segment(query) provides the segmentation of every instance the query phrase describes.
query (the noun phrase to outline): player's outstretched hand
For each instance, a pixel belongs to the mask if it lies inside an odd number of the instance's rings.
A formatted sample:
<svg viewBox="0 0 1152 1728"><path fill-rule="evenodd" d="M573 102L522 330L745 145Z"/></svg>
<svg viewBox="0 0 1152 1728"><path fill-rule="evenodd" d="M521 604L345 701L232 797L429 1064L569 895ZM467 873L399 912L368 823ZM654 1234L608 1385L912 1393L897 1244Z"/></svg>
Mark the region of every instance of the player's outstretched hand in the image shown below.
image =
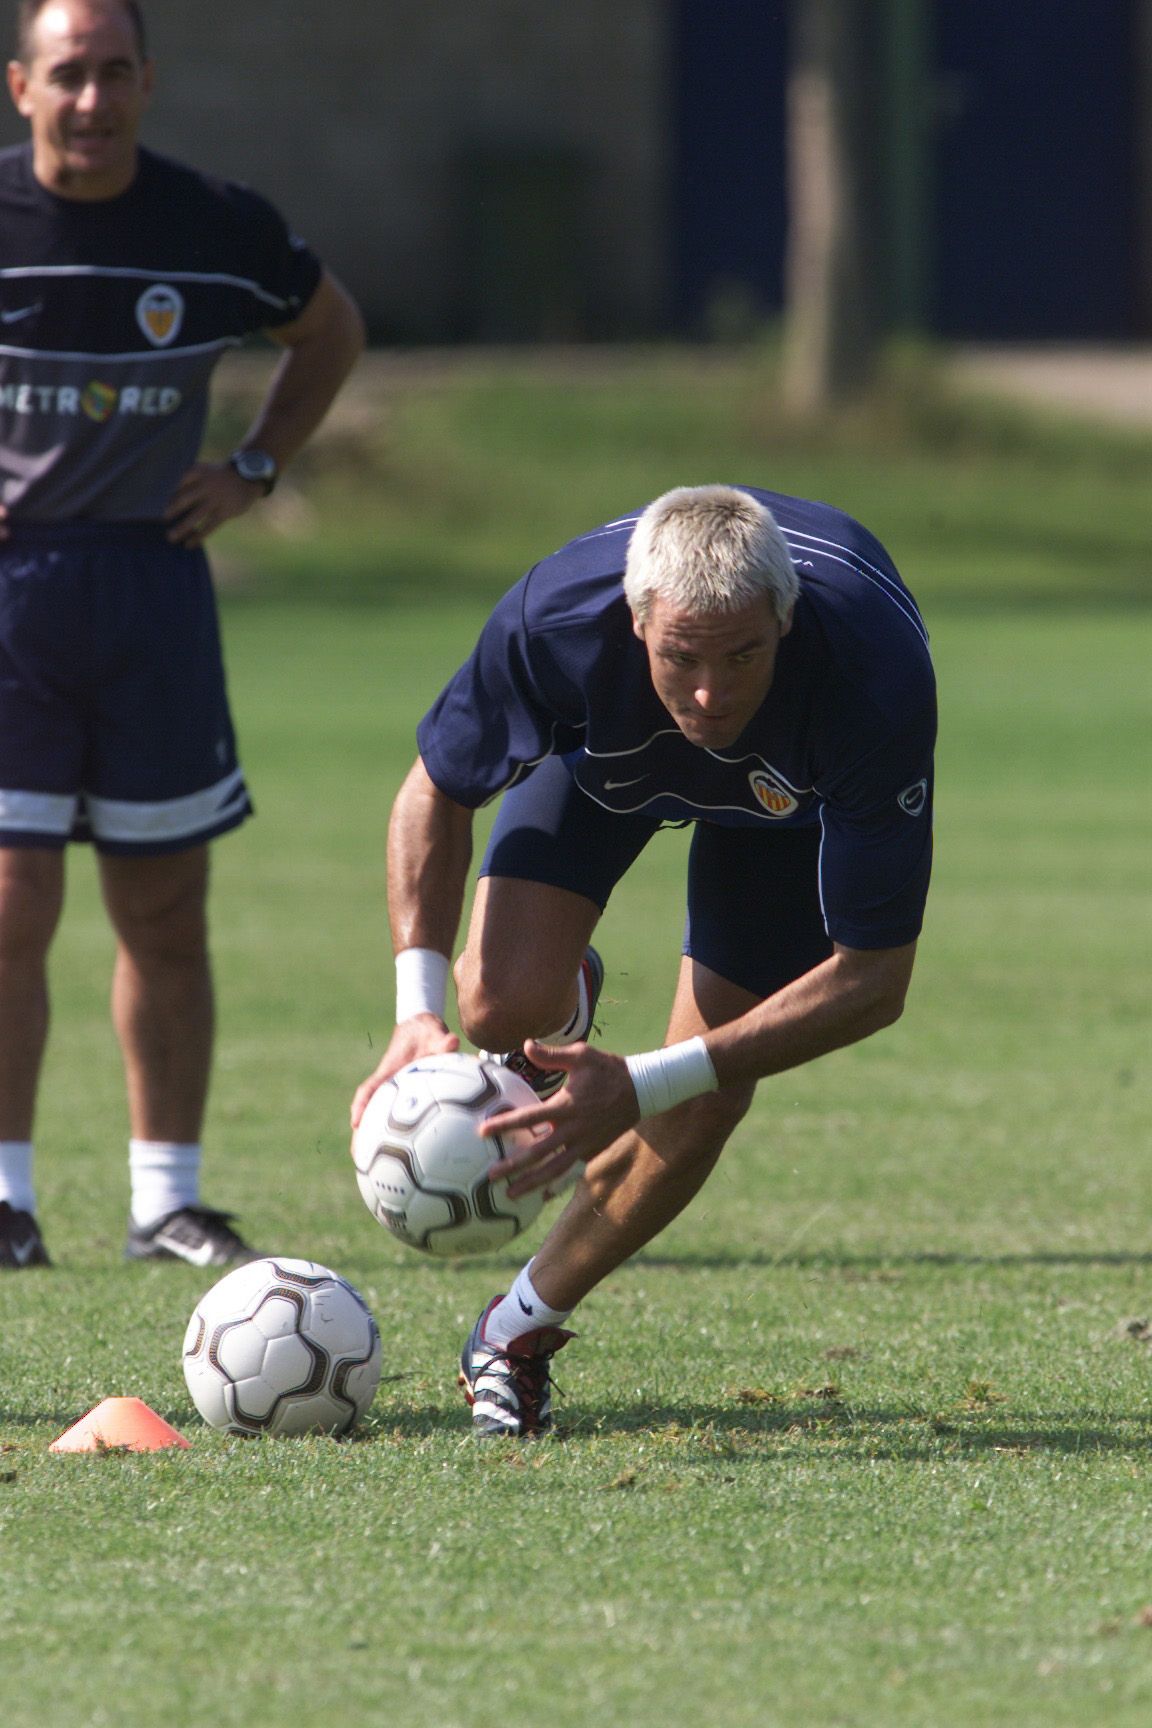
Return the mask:
<svg viewBox="0 0 1152 1728"><path fill-rule="evenodd" d="M544 1069L564 1069L568 1075L562 1090L542 1102L488 1118L479 1131L485 1137L546 1124L550 1132L509 1153L487 1171L490 1179L508 1181L508 1193L512 1198L555 1183L578 1162L587 1162L639 1121L640 1113L635 1088L623 1058L583 1043L557 1048L528 1039L524 1047L530 1062Z"/></svg>
<svg viewBox="0 0 1152 1728"><path fill-rule="evenodd" d="M412 1017L396 1026L384 1056L371 1075L358 1088L351 1104L351 1127L357 1128L370 1098L383 1083L409 1063L431 1055L457 1051L460 1042L458 1036L451 1032L444 1021L431 1014L421 1014Z"/></svg>

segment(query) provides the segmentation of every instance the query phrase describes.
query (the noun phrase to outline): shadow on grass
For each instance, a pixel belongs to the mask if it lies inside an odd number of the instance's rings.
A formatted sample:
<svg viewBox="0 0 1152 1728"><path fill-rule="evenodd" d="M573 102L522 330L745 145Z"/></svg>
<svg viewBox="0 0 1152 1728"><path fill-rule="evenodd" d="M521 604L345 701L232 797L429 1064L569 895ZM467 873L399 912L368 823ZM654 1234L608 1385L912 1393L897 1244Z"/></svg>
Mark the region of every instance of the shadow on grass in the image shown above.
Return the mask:
<svg viewBox="0 0 1152 1728"><path fill-rule="evenodd" d="M732 1270L743 1268L822 1270L864 1275L910 1268L949 1268L1114 1267L1152 1266L1152 1252L1097 1250L1038 1251L993 1255L938 1251L929 1251L906 1254L852 1254L755 1251L729 1254L695 1253L689 1250L674 1256L641 1253L613 1274L614 1279L629 1272L642 1273L657 1270Z"/></svg>
<svg viewBox="0 0 1152 1728"><path fill-rule="evenodd" d="M80 1421L101 1401L96 1398L86 1405L82 1399L68 1408L35 1411L19 1410L0 1405L0 1429L20 1430L23 1436L34 1439L42 1432L46 1446ZM189 1439L190 1429L202 1427L201 1418L186 1406L175 1408L151 1404L152 1411ZM123 1448L112 1447L104 1449L111 1454L122 1452ZM3 1456L4 1443L0 1443L0 1464Z"/></svg>
<svg viewBox="0 0 1152 1728"><path fill-rule="evenodd" d="M914 1411L857 1406L838 1400L820 1404L807 1400L782 1399L770 1406L736 1407L729 1405L641 1405L634 1409L582 1413L561 1424L561 1434L574 1440L596 1435L643 1436L668 1457L687 1450L736 1462L776 1456L907 1462L999 1454L1021 1457L1031 1455L1144 1454L1152 1420L1148 1411L1106 1417L1102 1412L1030 1412L1010 1417L986 1411Z"/></svg>
<svg viewBox="0 0 1152 1728"><path fill-rule="evenodd" d="M1098 1411L1002 1413L992 1409L865 1407L840 1398L759 1395L750 1403L641 1402L630 1408L571 1407L558 1413L556 1432L548 1442L580 1447L599 1441L644 1440L646 1465L759 1464L779 1460L915 1463L999 1455L1024 1459L1030 1456L1145 1455L1152 1427L1152 1412L1103 1413ZM353 1448L471 1439L468 1412L427 1402L405 1408L376 1407L355 1432L337 1444ZM45 1447L77 1419L74 1410L30 1413L0 1408L0 1427L17 1437L0 1449L0 1477L6 1451L14 1460L26 1444ZM160 1412L189 1440L215 1438L184 1408ZM479 1456L519 1451L521 1441L477 1441ZM253 1444L292 1445L292 1441L254 1439Z"/></svg>
<svg viewBox="0 0 1152 1728"><path fill-rule="evenodd" d="M646 1462L753 1464L777 1459L816 1458L904 1463L999 1454L1007 1456L1144 1455L1152 1425L1152 1414L1145 1412L1106 1416L1100 1412L1029 1412L1010 1417L987 1411L889 1409L857 1406L846 1401L782 1398L769 1404L641 1403L629 1409L573 1408L558 1412L556 1432L548 1442L578 1447L601 1440L644 1440ZM428 1404L408 1409L375 1411L347 1445L404 1444L441 1438L468 1437L467 1415ZM483 1454L520 1448L521 1441L477 1441Z"/></svg>

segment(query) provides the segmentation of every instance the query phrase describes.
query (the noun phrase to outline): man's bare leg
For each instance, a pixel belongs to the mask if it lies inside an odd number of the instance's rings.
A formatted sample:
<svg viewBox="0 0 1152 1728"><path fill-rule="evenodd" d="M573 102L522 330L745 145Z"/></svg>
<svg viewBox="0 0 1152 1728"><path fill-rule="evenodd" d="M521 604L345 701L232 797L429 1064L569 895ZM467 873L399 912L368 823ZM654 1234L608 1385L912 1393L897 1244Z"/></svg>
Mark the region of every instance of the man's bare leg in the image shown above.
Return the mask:
<svg viewBox="0 0 1152 1728"><path fill-rule="evenodd" d="M695 1098L641 1124L591 1160L568 1205L507 1295L494 1299L475 1324L461 1357L460 1383L472 1408L473 1430L481 1436L527 1438L548 1431L552 1425L550 1359L572 1334L563 1329L566 1317L599 1282L673 1221L699 1190L752 1099L752 1083ZM756 999L686 959L683 963L668 1031L668 1042L678 1042L746 1012Z"/></svg>
<svg viewBox="0 0 1152 1728"><path fill-rule="evenodd" d="M0 850L0 1221L0 1266L15 1269L50 1264L38 1223L32 1138L36 1099L49 1022L47 955L63 904L64 862L62 849L6 847Z"/></svg>
<svg viewBox="0 0 1152 1728"><path fill-rule="evenodd" d="M516 878L487 877L478 882L466 946L455 968L460 1022L467 1037L479 1048L504 1052L519 1047L527 1037L543 1037L566 1024L576 1009L578 973L600 913L594 902L572 891Z"/></svg>
<svg viewBox="0 0 1152 1728"><path fill-rule="evenodd" d="M106 904L118 941L112 993L113 1019L123 1052L133 1138L146 1141L196 1144L200 1139L211 1067L214 1027L214 1006L207 937L208 848L203 845L180 853L146 857L102 856L101 871Z"/></svg>
<svg viewBox="0 0 1152 1728"><path fill-rule="evenodd" d="M203 845L179 853L149 858L103 857L102 868L105 898L119 940L112 995L113 1015L125 1063L132 1131L130 1150L131 1221L126 1252L129 1259L179 1258L200 1266L240 1264L256 1255L231 1226L229 1215L204 1206L200 1202L201 1134L211 1068L214 1016L207 934L208 849Z"/></svg>
<svg viewBox="0 0 1152 1728"><path fill-rule="evenodd" d="M62 849L0 848L0 1141L27 1142L32 1138L35 1102L49 1024L47 956L63 905L65 870Z"/></svg>
<svg viewBox="0 0 1152 1728"><path fill-rule="evenodd" d="M568 1313L610 1273L661 1232L695 1196L714 1167L730 1135L749 1108L755 1088L750 1084L703 1095L642 1123L596 1157L532 1261L532 1284L549 1308ZM674 1044L746 1013L759 999L685 957L665 1042Z"/></svg>

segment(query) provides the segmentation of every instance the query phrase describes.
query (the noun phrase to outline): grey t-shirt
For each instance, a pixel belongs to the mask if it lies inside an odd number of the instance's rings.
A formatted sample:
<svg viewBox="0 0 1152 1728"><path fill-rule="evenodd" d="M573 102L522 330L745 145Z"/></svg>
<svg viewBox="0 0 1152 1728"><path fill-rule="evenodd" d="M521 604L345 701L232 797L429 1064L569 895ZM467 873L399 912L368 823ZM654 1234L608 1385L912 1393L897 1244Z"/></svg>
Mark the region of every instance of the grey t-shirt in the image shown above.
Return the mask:
<svg viewBox="0 0 1152 1728"><path fill-rule="evenodd" d="M199 455L212 371L223 353L256 331L290 323L308 303L320 279L321 262L262 197L239 185L220 181L142 149L137 174L128 191L108 201L69 200L53 195L34 178L30 145L0 152L0 497L14 521L153 520L161 517L180 476Z"/></svg>

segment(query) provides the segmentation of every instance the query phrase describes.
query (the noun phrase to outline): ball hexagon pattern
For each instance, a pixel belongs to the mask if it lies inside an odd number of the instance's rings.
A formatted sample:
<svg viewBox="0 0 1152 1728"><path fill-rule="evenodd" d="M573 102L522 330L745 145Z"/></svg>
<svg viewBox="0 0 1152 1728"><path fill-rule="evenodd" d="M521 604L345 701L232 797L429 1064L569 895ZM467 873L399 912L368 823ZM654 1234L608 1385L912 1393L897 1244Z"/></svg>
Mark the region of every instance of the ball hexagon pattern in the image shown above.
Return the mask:
<svg viewBox="0 0 1152 1728"><path fill-rule="evenodd" d="M509 1149L531 1138L529 1133L480 1139L477 1129L486 1118L538 1101L528 1082L493 1059L452 1052L420 1059L399 1071L373 1094L353 1138L352 1153L360 1194L375 1219L405 1244L438 1257L466 1255L502 1248L537 1218L544 1201L540 1190L511 1199L504 1183L492 1183L486 1171Z"/></svg>
<svg viewBox="0 0 1152 1728"><path fill-rule="evenodd" d="M239 1434L296 1435L306 1433L341 1435L349 1432L370 1405L381 1376L381 1340L374 1318L360 1294L340 1275L312 1261L279 1257L257 1260L226 1275L201 1299L189 1321L183 1347L184 1376L199 1413L210 1426Z"/></svg>

